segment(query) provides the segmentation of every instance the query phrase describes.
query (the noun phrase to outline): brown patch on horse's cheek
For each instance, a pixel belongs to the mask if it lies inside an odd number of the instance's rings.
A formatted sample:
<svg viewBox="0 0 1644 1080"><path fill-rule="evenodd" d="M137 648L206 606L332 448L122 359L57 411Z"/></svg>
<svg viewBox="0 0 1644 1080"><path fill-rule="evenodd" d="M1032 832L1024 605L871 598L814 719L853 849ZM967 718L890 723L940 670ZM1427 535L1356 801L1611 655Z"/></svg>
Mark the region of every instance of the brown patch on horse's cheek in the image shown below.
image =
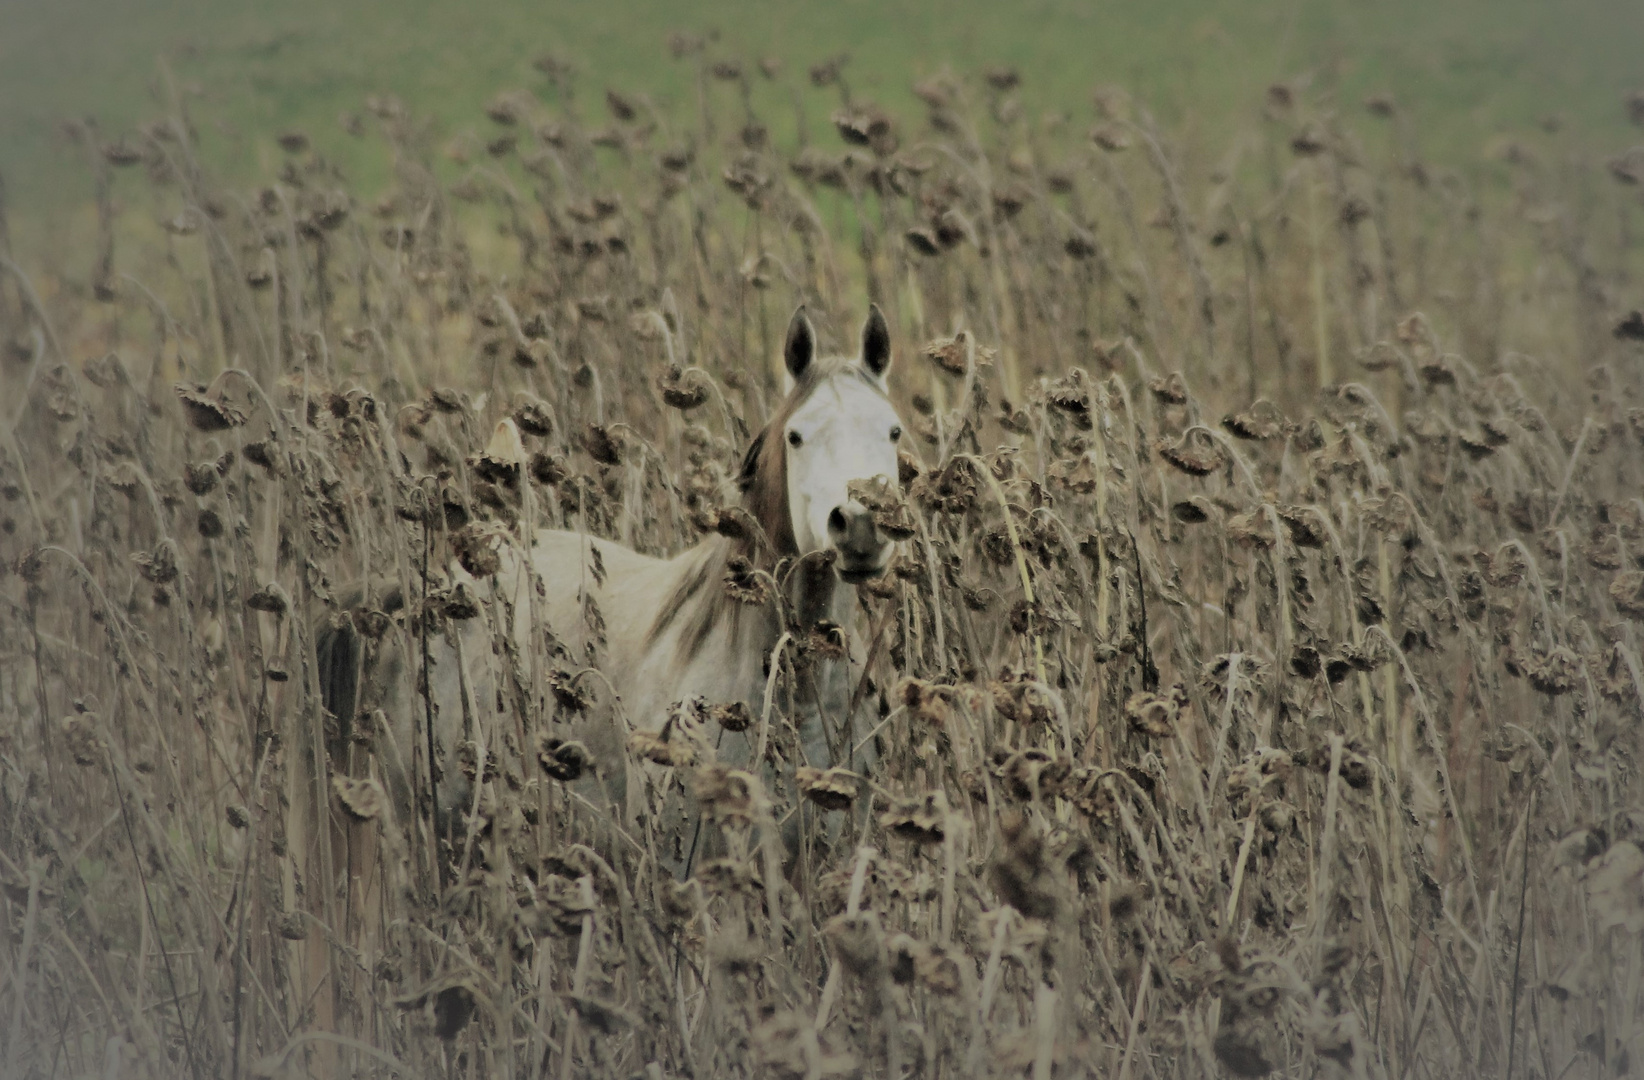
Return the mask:
<svg viewBox="0 0 1644 1080"><path fill-rule="evenodd" d="M785 451L781 456L774 483L780 495L777 501L776 521L777 545L780 552L786 555L795 555L799 554L788 489L786 461Z"/></svg>
<svg viewBox="0 0 1644 1080"><path fill-rule="evenodd" d="M778 556L797 554L797 544L788 501L786 447L783 439L767 439L756 482L749 494L749 508L766 532ZM786 415L778 418L785 423Z"/></svg>

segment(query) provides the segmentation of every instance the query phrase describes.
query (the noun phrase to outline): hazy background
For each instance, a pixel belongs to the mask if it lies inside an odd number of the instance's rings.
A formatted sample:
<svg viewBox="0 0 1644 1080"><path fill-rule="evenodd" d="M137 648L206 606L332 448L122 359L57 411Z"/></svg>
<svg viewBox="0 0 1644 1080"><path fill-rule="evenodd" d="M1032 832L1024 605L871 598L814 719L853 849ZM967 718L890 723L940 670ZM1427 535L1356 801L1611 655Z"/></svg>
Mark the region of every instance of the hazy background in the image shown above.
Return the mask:
<svg viewBox="0 0 1644 1080"><path fill-rule="evenodd" d="M376 92L396 92L448 140L485 125L481 107L501 86L544 87L531 59L549 53L574 63L581 104L598 106L606 86L650 95L662 109L694 102L694 65L672 62L664 45L670 29L719 34L714 52L754 60L768 51L796 69L847 51L852 89L894 110L908 101L912 79L947 65L964 72L988 64L1016 64L1024 75L1022 102L1036 119L1053 110L1086 123L1094 88L1114 83L1131 91L1172 130L1186 137L1251 116L1268 82L1299 77L1336 90L1345 107L1371 92L1392 92L1412 115L1426 156L1462 167L1485 159L1492 139L1537 128L1553 115L1572 139L1602 148L1630 143L1621 98L1644 81L1644 3L1615 0L1362 0L1152 3L960 0L915 5L853 0L808 4L747 0L710 0L692 5L631 0L556 0L552 3L334 3L329 0L0 0L0 168L10 192L13 224L25 241L91 195L82 152L60 134L62 119L95 117L109 136L158 113L163 70L170 70L199 127L206 159L233 179L258 177L279 160L273 138L285 129L301 129L357 180L369 184L381 164L343 132L337 117Z"/></svg>

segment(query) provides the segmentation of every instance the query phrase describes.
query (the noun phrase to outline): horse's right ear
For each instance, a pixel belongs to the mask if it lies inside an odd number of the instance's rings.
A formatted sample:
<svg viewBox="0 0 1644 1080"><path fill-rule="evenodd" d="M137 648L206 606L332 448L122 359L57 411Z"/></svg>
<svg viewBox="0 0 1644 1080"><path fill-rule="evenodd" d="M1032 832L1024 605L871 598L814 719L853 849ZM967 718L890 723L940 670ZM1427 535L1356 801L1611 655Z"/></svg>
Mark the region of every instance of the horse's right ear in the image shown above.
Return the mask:
<svg viewBox="0 0 1644 1080"><path fill-rule="evenodd" d="M816 349L816 335L802 303L795 311L788 328L784 348L784 361L789 374L797 383L813 361Z"/></svg>

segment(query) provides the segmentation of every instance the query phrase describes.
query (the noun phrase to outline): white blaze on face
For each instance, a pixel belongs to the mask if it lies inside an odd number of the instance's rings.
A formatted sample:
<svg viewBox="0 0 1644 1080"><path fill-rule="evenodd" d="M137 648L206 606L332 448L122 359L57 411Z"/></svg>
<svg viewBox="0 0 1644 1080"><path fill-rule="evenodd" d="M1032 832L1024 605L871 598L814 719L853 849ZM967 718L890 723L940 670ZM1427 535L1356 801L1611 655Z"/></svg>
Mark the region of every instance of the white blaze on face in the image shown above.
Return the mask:
<svg viewBox="0 0 1644 1080"><path fill-rule="evenodd" d="M863 507L849 497L848 482L886 476L895 487L898 478L897 443L901 430L899 417L882 390L882 383L854 367L838 374L816 389L791 417L785 429L789 506L796 541L801 554L830 547L828 517L837 507L848 517L865 512Z"/></svg>

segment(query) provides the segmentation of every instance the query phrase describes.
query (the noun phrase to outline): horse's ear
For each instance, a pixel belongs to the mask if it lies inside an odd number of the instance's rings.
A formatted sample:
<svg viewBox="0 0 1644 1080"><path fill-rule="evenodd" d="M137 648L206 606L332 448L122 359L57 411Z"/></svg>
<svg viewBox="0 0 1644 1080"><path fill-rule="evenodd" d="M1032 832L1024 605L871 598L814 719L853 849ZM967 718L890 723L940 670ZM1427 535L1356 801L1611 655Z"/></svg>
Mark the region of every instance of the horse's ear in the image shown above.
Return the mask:
<svg viewBox="0 0 1644 1080"><path fill-rule="evenodd" d="M873 304L863 328L862 343L862 360L868 371L877 378L883 377L889 366L891 358L891 345L889 329L883 313L877 304Z"/></svg>
<svg viewBox="0 0 1644 1080"><path fill-rule="evenodd" d="M788 373L797 382L813 361L816 349L816 335L802 303L795 311L787 331L784 349L784 359Z"/></svg>

